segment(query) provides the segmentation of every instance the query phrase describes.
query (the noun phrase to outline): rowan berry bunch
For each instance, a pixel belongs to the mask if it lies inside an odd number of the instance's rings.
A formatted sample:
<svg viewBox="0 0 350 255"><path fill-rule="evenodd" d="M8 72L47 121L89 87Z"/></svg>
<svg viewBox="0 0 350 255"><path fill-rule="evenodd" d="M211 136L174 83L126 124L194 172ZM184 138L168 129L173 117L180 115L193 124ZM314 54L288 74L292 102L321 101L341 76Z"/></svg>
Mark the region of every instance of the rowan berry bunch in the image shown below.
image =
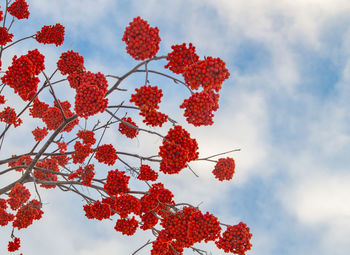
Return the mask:
<svg viewBox="0 0 350 255"><path fill-rule="evenodd" d="M74 192L86 201L81 209L88 219L111 220L116 231L131 237L138 231L148 231L155 236L150 246L150 254L181 255L187 247L199 252L195 247L196 243L213 241L222 250L242 255L251 248L249 227L242 223L231 226L221 223L217 217L187 203L177 203L174 194L163 182L167 174L176 174L187 168L196 174L190 166L191 162L197 160L217 162L212 173L220 181L232 179L235 169L234 158L221 158L217 161L212 158L226 153L215 154L206 158L200 158L197 140L180 124L182 120L174 120L159 110L164 91L152 83L150 73L168 78L176 83L184 85L191 94L180 106L188 123L198 126L213 124L213 112L218 111L219 93L223 83L230 75L223 60L212 57L199 58L194 45L184 43L171 46L171 52L164 56L157 56L160 40L158 27L152 27L140 17L136 17L126 28L122 39L126 44L126 52L136 60L144 60L122 76L110 75L86 70L83 56L72 50L64 51L55 62L58 70L47 76L45 69L45 57L38 49L30 50L22 56L12 56L12 63L0 75L2 83L0 90L0 121L5 123L4 130L0 134L0 150L3 149L4 136L11 133L7 131L20 126L27 116L34 119L37 128L30 129L35 141L32 150L0 160L0 166L4 165L7 169L0 169L0 176L11 172L18 177L16 181L0 187L0 225L13 227L7 249L11 253L26 245L17 236L17 231L29 227L34 221L42 219L44 202L39 194L46 189L57 189ZM6 8L0 11L0 21L4 22L0 30L0 60L10 47L28 39L33 39L43 47L58 47L65 42L65 27L60 24L44 26L33 35L13 41L12 23L29 17L28 5L25 0L6 1ZM129 152L122 143L138 136L140 142L142 132L162 138L157 155L146 155ZM134 91L128 101L135 106L115 102L126 89L118 87L126 78L137 73L145 73L145 83ZM153 62L167 60L165 68L182 77L184 81L148 68ZM23 109L1 94L6 86L25 103ZM64 86L70 90L74 98L73 102L63 99L57 91ZM113 140L103 141L108 130L115 135L120 131L116 145ZM108 170L95 169L96 162L105 164ZM35 185L33 195L25 185L29 182ZM164 126L168 133L162 134L156 127ZM10 14L14 17L11 22L5 21ZM142 122L137 120L137 113L143 117ZM109 84L109 79L115 79L114 83ZM113 114L111 108L117 109ZM111 118L104 122L106 116ZM228 227L224 231L221 226Z"/></svg>
<svg viewBox="0 0 350 255"><path fill-rule="evenodd" d="M86 217L90 219L96 219L100 220L104 219L108 219L111 215L110 205L105 203L102 203L99 201L94 202L96 203L84 205L84 209Z"/></svg>
<svg viewBox="0 0 350 255"><path fill-rule="evenodd" d="M119 129L118 127L119 132L123 134L129 138L135 138L139 132L138 129L138 127L135 122L134 123L130 117L124 117L120 120L122 120L119 125Z"/></svg>
<svg viewBox="0 0 350 255"><path fill-rule="evenodd" d="M108 172L106 184L105 183L104 188L108 194L112 196L125 193L130 190L129 189L128 185L130 177L126 175L124 171L119 171L118 169L114 170L112 170Z"/></svg>
<svg viewBox="0 0 350 255"><path fill-rule="evenodd" d="M132 22L130 22L128 27L126 27L122 40L126 43L127 47L126 48L127 52L136 60L143 60L151 58L155 56L159 49L159 43L161 40L159 36L159 30L157 27L153 28L148 24L148 22L139 17L135 17Z"/></svg>
<svg viewBox="0 0 350 255"><path fill-rule="evenodd" d="M37 168L42 168L40 169L35 169L33 173L33 176L37 179L45 181L52 181L54 182L58 180L57 173L59 172L59 168L57 159L53 158L47 158L42 161L38 162L36 165ZM43 187L47 189L55 188L57 186L54 184L40 184L40 187ZM40 170L43 169L45 170ZM49 171L44 171L47 170Z"/></svg>
<svg viewBox="0 0 350 255"><path fill-rule="evenodd" d="M47 127L40 128L38 127L32 131L33 134L36 141L40 141L43 140L48 133L47 129L45 128Z"/></svg>
<svg viewBox="0 0 350 255"><path fill-rule="evenodd" d="M233 176L235 168L235 162L233 158L232 158L226 157L228 158L220 158L216 164L214 170L212 171L215 177L221 181L226 180L231 180Z"/></svg>
<svg viewBox="0 0 350 255"><path fill-rule="evenodd" d="M35 36L35 38L39 43L48 44L54 44L57 46L63 45L64 39L65 27L58 23L56 25L50 26L43 26L40 31L37 32Z"/></svg>
<svg viewBox="0 0 350 255"><path fill-rule="evenodd" d="M0 113L0 121L4 122L8 124L12 124L16 127L22 124L22 120L19 118L18 118L14 108L8 107L7 107L2 111Z"/></svg>
<svg viewBox="0 0 350 255"><path fill-rule="evenodd" d="M44 56L36 49L32 51L28 51L28 54L22 56L18 58L15 55L12 60L12 65L9 67L4 76L1 77L2 82L14 89L16 94L17 92L21 98L26 101L31 100L33 96L37 93L37 86L40 81L37 75L45 69L44 62Z"/></svg>
<svg viewBox="0 0 350 255"><path fill-rule="evenodd" d="M83 145L80 141L77 141L74 146L75 151L74 152L72 155L73 163L84 163L85 160L93 151L92 147L91 149L91 144L87 144Z"/></svg>
<svg viewBox="0 0 350 255"><path fill-rule="evenodd" d="M221 86L224 80L228 79L230 74L227 69L224 61L219 58L208 57L203 60L200 60L190 65L187 65L184 69L183 75L187 84L193 89L197 89L201 86L204 90L208 90L213 89L217 92L221 89Z"/></svg>
<svg viewBox="0 0 350 255"><path fill-rule="evenodd" d="M134 213L136 215L140 215L141 209L141 203L139 199L138 199L134 196L127 194L124 194L120 195L114 199L113 207L112 208L118 213L121 218L127 218L130 213Z"/></svg>
<svg viewBox="0 0 350 255"><path fill-rule="evenodd" d="M175 174L179 172L186 167L186 164L191 161L198 159L198 145L195 139L191 138L189 133L180 126L176 126L169 130L163 141L163 145L159 149L159 155L162 159L160 165L160 171L169 174Z"/></svg>
<svg viewBox="0 0 350 255"><path fill-rule="evenodd" d="M93 164L89 164L84 167L79 167L76 171L71 173L68 177L69 181L70 180L77 178L80 178L81 180L81 184L87 186L91 186L92 181L95 174L94 170L94 166Z"/></svg>
<svg viewBox="0 0 350 255"><path fill-rule="evenodd" d="M135 217L130 218L132 219L118 219L115 226L115 230L121 232L122 232L122 234L131 236L132 235L136 232L138 226L138 222L135 218Z"/></svg>
<svg viewBox="0 0 350 255"><path fill-rule="evenodd" d="M219 107L218 103L219 99L219 95L212 90L206 91L195 93L192 95L181 104L180 107L185 109L184 114L188 123L195 125L193 126L211 125L214 123L213 120L214 114L212 113L216 111Z"/></svg>
<svg viewBox="0 0 350 255"><path fill-rule="evenodd" d="M28 10L28 6L29 7L25 0L15 0L7 9L8 13L17 18L18 19L28 19L28 18L30 14Z"/></svg>
<svg viewBox="0 0 350 255"><path fill-rule="evenodd" d="M177 74L182 74L185 70L186 67L195 63L199 60L199 56L197 55L195 51L195 47L190 42L188 48L186 47L186 43L184 43L180 45L175 45L171 46L171 47L173 51L167 55L168 64L164 65L166 66L164 67L169 69L173 72Z"/></svg>
<svg viewBox="0 0 350 255"><path fill-rule="evenodd" d="M77 138L78 137L82 140L84 144L91 144L91 145L95 144L96 140L94 136L94 132L89 130L79 130L77 134Z"/></svg>
<svg viewBox="0 0 350 255"><path fill-rule="evenodd" d="M7 43L12 42L13 34L9 33L6 27L0 27L0 45L6 45Z"/></svg>
<svg viewBox="0 0 350 255"><path fill-rule="evenodd" d="M223 249L226 253L231 252L240 255L244 255L246 251L250 250L252 246L250 242L252 235L249 228L247 227L245 223L241 222L239 224L232 226L228 226L227 228L220 238L215 242L218 248Z"/></svg>
<svg viewBox="0 0 350 255"><path fill-rule="evenodd" d="M109 165L114 165L118 157L115 149L112 144L106 144L98 147L96 151L95 158L99 161L97 162L103 163Z"/></svg>
<svg viewBox="0 0 350 255"><path fill-rule="evenodd" d="M137 178L140 180L149 181L153 181L157 180L158 176L158 173L151 169L152 168L148 165L141 165L140 168L140 172Z"/></svg>
<svg viewBox="0 0 350 255"><path fill-rule="evenodd" d="M66 52L62 53L57 63L57 67L63 76L64 75L68 74L68 75L76 73L81 72L84 70L84 58L77 52L71 51L73 50L69 50Z"/></svg>
<svg viewBox="0 0 350 255"><path fill-rule="evenodd" d="M14 240L9 242L8 245L8 251L11 252L17 251L20 247L20 239L16 237L15 239L14 237Z"/></svg>
<svg viewBox="0 0 350 255"><path fill-rule="evenodd" d="M27 166L32 162L32 159L30 155L25 155L18 157L16 155L12 155L12 158L17 158L17 160L15 160L9 161L8 166L10 167ZM25 168L16 168L16 171L20 172L25 170Z"/></svg>

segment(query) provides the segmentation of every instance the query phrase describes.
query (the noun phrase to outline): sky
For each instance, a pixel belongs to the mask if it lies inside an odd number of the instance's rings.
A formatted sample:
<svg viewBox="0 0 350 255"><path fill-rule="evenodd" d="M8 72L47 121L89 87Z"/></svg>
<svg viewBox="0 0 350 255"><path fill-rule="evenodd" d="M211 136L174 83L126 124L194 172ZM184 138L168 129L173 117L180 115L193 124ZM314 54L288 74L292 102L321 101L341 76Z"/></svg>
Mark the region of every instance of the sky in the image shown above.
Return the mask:
<svg viewBox="0 0 350 255"><path fill-rule="evenodd" d="M251 242L254 247L246 255L283 254L345 255L350 253L350 168L350 104L347 99L350 95L350 2L346 0L182 0L174 1L166 0L132 1L118 0L33 0L29 2L31 15L28 20L15 22L12 31L17 39L35 33L44 25L63 24L66 28L65 43L60 47L37 44L34 40L26 41L9 49L2 59L4 71L14 54L20 55L37 47L46 57L46 73L52 72L61 53L68 50L78 51L85 59L85 65L88 70L107 74L122 75L138 63L126 54L125 45L121 40L125 28L134 17L140 16L159 29L161 39L159 55L166 55L174 44L192 43L200 57L208 56L219 57L225 61L231 75L224 83L220 94L219 109L215 114L214 125L196 128L187 124L178 106L189 96L187 89L169 80L152 75L149 82L162 88L164 97L159 110L173 117L198 140L200 156L207 156L233 149L242 150L228 155L236 160L236 173L230 182L219 182L212 176L213 162L194 162L190 164L199 176L195 177L188 169L175 176L160 176L165 185L174 192L176 201L188 202L214 214L224 223L234 225L242 221L248 225L253 235ZM57 254L91 255L96 254L130 254L152 237L152 233L139 231L132 237L125 237L113 230L114 222L88 220L84 215L81 199L72 194L54 190L41 190L44 202L44 217L25 230L17 231L22 240L21 252L26 255ZM5 147L0 151L0 158L25 152L35 143L30 133L38 124L27 116L22 119L28 124L10 132L4 142ZM156 137L144 134L131 142L122 138L114 130L108 130L103 142L114 141L117 148L144 153L156 152L161 141ZM144 82L144 75L135 75L121 84L128 91L115 93L112 98L115 103L127 100L131 93ZM6 254L11 228L2 228L0 232L0 254ZM57 89L58 97L72 101L75 97L66 84ZM214 254L225 254L212 243L196 245ZM20 106L22 102L7 89L11 104ZM17 176L0 176L0 187ZM150 65L154 69L167 72L163 67L166 61ZM165 135L170 125L158 130ZM88 127L93 127L95 118L87 122ZM145 249L137 254L149 254L149 249ZM1 0L0 5L2 10L6 1ZM194 254L189 249L183 254ZM52 100L48 93L45 98Z"/></svg>

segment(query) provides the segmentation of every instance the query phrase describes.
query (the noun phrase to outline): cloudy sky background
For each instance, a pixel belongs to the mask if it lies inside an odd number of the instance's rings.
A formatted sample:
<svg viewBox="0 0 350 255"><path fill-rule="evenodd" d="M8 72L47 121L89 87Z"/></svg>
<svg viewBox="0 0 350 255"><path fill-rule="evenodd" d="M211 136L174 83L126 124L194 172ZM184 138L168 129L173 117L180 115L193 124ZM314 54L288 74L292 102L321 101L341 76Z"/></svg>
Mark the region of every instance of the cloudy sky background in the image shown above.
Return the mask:
<svg viewBox="0 0 350 255"><path fill-rule="evenodd" d="M190 164L201 177L197 178L187 169L176 176L161 176L161 180L175 193L176 201L189 202L213 213L223 222L234 225L243 220L253 232L251 255L270 254L349 254L350 216L350 156L350 105L347 101L350 95L350 2L345 0L251 0L247 1L237 0L138 1L88 0L77 1L65 0L53 1L33 0L29 2L31 15L29 20L15 22L12 31L17 38L35 33L43 25L63 24L66 28L65 44L58 48L51 45L42 46L31 40L12 48L3 57L3 71L14 54L24 54L30 49L39 48L46 56L47 73L52 72L61 53L72 48L84 56L87 69L98 73L121 75L138 63L127 55L121 38L125 27L137 15L160 29L161 43L158 55L167 55L172 45L193 42L200 57L208 56L219 57L226 62L231 74L221 90L220 107L215 116L213 126L196 128L187 125L178 106L189 94L185 88L166 79L150 76L150 84L161 86L165 95L159 110L172 116L196 138L200 147L200 157L238 148L243 150L232 154L237 163L236 174L231 182L219 183L211 174L213 163L197 162ZM130 254L152 237L151 233L140 231L133 237L124 237L113 229L115 222L103 222L87 220L82 209L83 202L73 194L41 190L45 205L43 218L27 229L15 232L22 238L22 254L77 254ZM0 154L1 158L26 152L32 147L34 140L29 132L41 123L24 117L30 123L8 133ZM156 136L144 135L131 142L121 137L113 130L108 130L103 142L115 144L117 150L150 154L157 151L160 141ZM137 75L123 82L122 87L130 90L123 94L114 92L110 99L117 105L144 82L144 75ZM11 228L3 228L0 232L0 254L6 254ZM72 100L74 96L68 86L62 84L56 91L60 98ZM215 254L224 254L212 244L200 245ZM0 187L16 176L1 176ZM22 104L17 96L12 96L9 105ZM149 68L161 70L166 61L153 65ZM138 254L149 254L149 249L144 249ZM93 119L86 124L91 128L94 124ZM165 134L170 124L160 131ZM138 117L135 113L129 112L129 116ZM47 93L47 101L53 100ZM0 2L2 10L5 0ZM8 87L4 93L12 92ZM194 254L189 250L184 254ZM101 172L110 170L101 168ZM144 186L136 187L145 190Z"/></svg>

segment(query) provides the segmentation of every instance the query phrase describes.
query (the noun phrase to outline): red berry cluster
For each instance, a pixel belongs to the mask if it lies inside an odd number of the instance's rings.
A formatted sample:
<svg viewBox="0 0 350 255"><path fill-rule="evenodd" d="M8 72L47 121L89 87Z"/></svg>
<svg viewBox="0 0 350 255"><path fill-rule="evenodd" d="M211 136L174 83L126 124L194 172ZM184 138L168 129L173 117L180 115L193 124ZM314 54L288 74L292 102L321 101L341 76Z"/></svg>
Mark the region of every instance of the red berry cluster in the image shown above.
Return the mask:
<svg viewBox="0 0 350 255"><path fill-rule="evenodd" d="M54 104L57 106L52 107L48 107L43 115L42 119L43 121L46 125L49 131L50 130L56 130L64 121L64 119L61 111L56 103ZM66 118L72 117L74 114L70 109L71 104L67 101L63 102L60 102L63 112ZM80 122L77 118L66 125L62 131L69 132Z"/></svg>
<svg viewBox="0 0 350 255"><path fill-rule="evenodd" d="M221 88L223 81L229 78L229 73L225 65L225 62L218 58L208 57L203 60L200 60L186 67L183 73L186 83L189 86L193 89L197 89L201 86L206 90L214 89L218 92Z"/></svg>
<svg viewBox="0 0 350 255"><path fill-rule="evenodd" d="M118 157L116 153L116 151L112 144L106 144L98 147L96 151L95 158L99 161L97 162L103 163L109 165L114 165Z"/></svg>
<svg viewBox="0 0 350 255"><path fill-rule="evenodd" d="M119 214L121 218L126 218L131 213L135 213L133 214L139 215L141 210L141 204L139 200L135 197L131 195L127 194L123 194L115 198L114 203L112 208Z"/></svg>
<svg viewBox="0 0 350 255"><path fill-rule="evenodd" d="M161 242L161 241L157 239L158 240L153 241L152 245L151 254L152 255L157 255L168 254L169 248L169 242Z"/></svg>
<svg viewBox="0 0 350 255"><path fill-rule="evenodd" d="M16 210L19 208L29 200L31 194L30 193L28 189L24 187L21 183L16 183L15 186L12 187L10 192L9 194L9 198L7 201L7 202L10 206L12 210Z"/></svg>
<svg viewBox="0 0 350 255"><path fill-rule="evenodd" d="M155 110L159 108L158 104L161 102L161 98L163 95L162 90L155 86L146 85L135 89L136 93L131 95L130 102L134 102L136 106L140 107L140 115L145 117L144 121L142 121L148 125L155 126L162 126L162 124L168 120L168 116Z"/></svg>
<svg viewBox="0 0 350 255"><path fill-rule="evenodd" d="M14 240L9 242L8 245L8 251L11 252L17 251L20 247L20 238L16 238L18 237L14 238Z"/></svg>
<svg viewBox="0 0 350 255"><path fill-rule="evenodd" d="M91 145L95 144L96 140L94 137L94 132L89 130L79 130L77 134L77 138L78 137L83 140L83 143L86 144L91 144Z"/></svg>
<svg viewBox="0 0 350 255"><path fill-rule="evenodd" d="M186 66L196 63L199 59L199 58L195 51L195 47L190 42L188 48L186 47L186 43L184 43L180 45L175 45L171 46L171 47L173 51L172 52L168 54L167 59L169 61L167 65L164 67L169 69L173 72L177 74L181 74L183 73Z"/></svg>
<svg viewBox="0 0 350 255"><path fill-rule="evenodd" d="M28 110L31 112L28 114L34 118L43 118L47 111L49 107L49 105L44 102L41 102L37 97L33 100L33 103L32 107Z"/></svg>
<svg viewBox="0 0 350 255"><path fill-rule="evenodd" d="M184 100L180 107L185 109L184 115L186 118L187 122L193 124L194 126L209 125L214 124L212 119L214 116L212 112L217 110L219 106L218 104L219 96L212 90L207 91L203 91L198 93L194 93L190 98Z"/></svg>
<svg viewBox="0 0 350 255"><path fill-rule="evenodd" d="M111 214L110 205L105 203L101 203L100 201L96 201L95 203L91 204L87 204L83 206L85 213L86 217L89 219L97 219L99 220L106 219L110 218Z"/></svg>
<svg viewBox="0 0 350 255"><path fill-rule="evenodd" d="M111 197L106 197L102 198L102 203L108 204L110 206L111 216L112 216L116 214L115 201L115 197L113 196L109 196Z"/></svg>
<svg viewBox="0 0 350 255"><path fill-rule="evenodd" d="M159 109L158 105L161 101L161 99L163 95L162 90L155 86L148 85L144 85L139 88L136 88L135 91L136 93L131 95L130 103L131 102L132 102L137 106L139 107L141 111L147 112L151 109Z"/></svg>
<svg viewBox="0 0 350 255"><path fill-rule="evenodd" d="M153 109L152 109L148 111L147 112L143 111L140 112L140 115L145 117L146 118L142 121L147 125L153 126L160 126L160 127L168 120L168 116L165 114L157 111Z"/></svg>
<svg viewBox="0 0 350 255"><path fill-rule="evenodd" d="M0 10L0 23L3 19L3 12L4 11Z"/></svg>
<svg viewBox="0 0 350 255"><path fill-rule="evenodd" d="M233 226L228 226L225 232L220 236L219 240L215 242L218 248L223 249L226 253L231 252L240 255L245 255L245 252L251 249L252 246L250 242L252 235L249 231L250 231L246 224L242 222L238 224Z"/></svg>
<svg viewBox="0 0 350 255"><path fill-rule="evenodd" d="M49 131L50 130L55 130L61 125L64 120L61 112L59 108L57 107L48 107L42 119L43 121L46 125Z"/></svg>
<svg viewBox="0 0 350 255"><path fill-rule="evenodd" d="M10 222L14 220L15 216L13 214L9 213L6 211L7 207L6 200L4 199L0 199L0 226L5 226Z"/></svg>
<svg viewBox="0 0 350 255"><path fill-rule="evenodd" d="M52 158L56 159L58 163L58 165L62 166L62 167L66 166L66 163L67 165L70 159L67 155L59 155L57 156L53 156Z"/></svg>
<svg viewBox="0 0 350 255"><path fill-rule="evenodd" d="M120 122L118 130L119 130L119 132L125 135L129 138L135 138L138 134L139 132L137 128L138 128L138 127L135 122L134 123L130 117L123 117L121 122ZM134 127L132 127L133 125ZM136 128L134 128L135 126Z"/></svg>
<svg viewBox="0 0 350 255"><path fill-rule="evenodd" d="M10 161L8 164L9 167L22 166L28 166L32 161L32 159L30 155L23 155L16 160ZM17 168L16 171L20 172L25 170L25 168ZM16 155L12 155L12 157L16 157Z"/></svg>
<svg viewBox="0 0 350 255"><path fill-rule="evenodd" d="M151 212L145 213L140 216L141 220L142 220L142 224L140 228L144 230L145 230L149 229L153 227L157 224L159 219L158 218L154 213L152 210Z"/></svg>
<svg viewBox="0 0 350 255"><path fill-rule="evenodd" d="M180 172L184 168L185 168L187 163L198 158L198 145L195 139L191 138L189 133L180 126L176 126L169 130L167 135L163 141L163 145L159 148L160 150L158 154L162 159L160 165L160 171L169 174L174 174Z"/></svg>
<svg viewBox="0 0 350 255"><path fill-rule="evenodd" d="M118 219L117 221L114 229L117 231L122 233L122 234L131 236L132 235L136 232L138 226L138 222L135 218L134 215L131 219L127 218L128 219Z"/></svg>
<svg viewBox="0 0 350 255"><path fill-rule="evenodd" d="M142 197L140 201L142 206L141 208L141 212L143 213L147 213L152 212L157 213L161 215L164 215L167 210L167 205L171 205L175 204L172 198L174 197L174 196L170 190L166 189L162 183L155 183L157 184L153 184L146 194Z"/></svg>
<svg viewBox="0 0 350 255"><path fill-rule="evenodd" d="M91 148L91 144L88 144L84 145L79 141L77 141L74 146L74 152L72 155L73 163L75 164L80 163L82 164L89 155L89 154L93 152L93 149Z"/></svg>
<svg viewBox="0 0 350 255"><path fill-rule="evenodd" d="M33 136L34 134L35 141L39 141L43 140L48 133L48 131L46 127L40 128L38 127L32 131Z"/></svg>
<svg viewBox="0 0 350 255"><path fill-rule="evenodd" d="M162 218L161 223L163 230L160 231L157 240L161 242L168 242L175 239L180 249L183 248L187 248L193 245L194 243L204 241L206 242L215 240L219 237L221 229L220 227L220 223L216 217L209 213L203 214L199 209L190 207L184 207L182 211L178 211L175 213L171 213Z"/></svg>
<svg viewBox="0 0 350 255"><path fill-rule="evenodd" d="M29 13L28 9L28 5L25 0L15 0L7 9L7 10L10 14L18 19L24 19L24 18L28 19L30 13Z"/></svg>
<svg viewBox="0 0 350 255"><path fill-rule="evenodd" d="M6 101L4 96L2 95L0 95L0 104L4 104Z"/></svg>
<svg viewBox="0 0 350 255"><path fill-rule="evenodd" d="M89 71L84 71L84 67L79 67L80 63L78 62L82 61L78 59L74 60L77 62L74 67L72 65L72 69L79 68L83 69L81 70L77 70L73 72L69 73L68 78L69 84L72 88L77 90L79 88L83 85L85 84L94 85L98 87L101 91L101 93L103 93L107 92L108 85L107 81L105 77L102 73L98 72L99 73L93 73Z"/></svg>
<svg viewBox="0 0 350 255"><path fill-rule="evenodd" d="M108 172L106 184L105 183L104 188L108 194L112 196L125 193L129 191L129 189L128 185L130 177L126 175L124 171L119 171L118 169L114 170L112 170Z"/></svg>
<svg viewBox="0 0 350 255"><path fill-rule="evenodd" d="M64 142L57 142L56 145L57 143L59 150L60 148L60 153L64 153L67 149L67 144Z"/></svg>
<svg viewBox="0 0 350 255"><path fill-rule="evenodd" d="M12 124L16 127L22 124L22 120L21 119L17 117L17 115L14 108L7 107L1 112L0 113L0 121L4 122L8 124Z"/></svg>
<svg viewBox="0 0 350 255"><path fill-rule="evenodd" d="M144 20L139 17L135 17L132 22L130 22L128 27L126 27L122 40L127 44L126 49L129 55L130 55L136 60L144 60L155 56L159 49L159 43L161 40L159 36L159 30L157 27L151 28L148 22Z"/></svg>
<svg viewBox="0 0 350 255"><path fill-rule="evenodd" d="M12 42L13 34L9 33L6 27L0 27L0 45L6 45L7 43Z"/></svg>
<svg viewBox="0 0 350 255"><path fill-rule="evenodd" d="M58 46L62 45L64 41L65 27L58 23L55 25L47 26L43 26L40 31L36 32L35 38L39 43L48 44L54 44Z"/></svg>
<svg viewBox="0 0 350 255"><path fill-rule="evenodd" d="M8 69L3 77L1 78L2 82L8 85L15 90L15 93L18 93L21 98L26 101L31 100L37 91L37 86L40 80L35 76L45 69L44 62L44 56L36 49L32 51L28 51L28 54L22 56L18 58L15 55L12 60L12 65Z"/></svg>
<svg viewBox="0 0 350 255"><path fill-rule="evenodd" d="M214 170L211 172L214 174L215 178L219 179L220 181L227 180L231 180L233 176L235 169L235 162L233 158L232 158L226 157L228 158L220 158L216 164Z"/></svg>
<svg viewBox="0 0 350 255"><path fill-rule="evenodd" d="M29 202L21 207L17 212L15 218L13 222L13 227L15 227L19 229L26 228L33 223L34 220L38 220L41 219L43 212L41 209L41 203L37 200L34 199Z"/></svg>
<svg viewBox="0 0 350 255"><path fill-rule="evenodd" d="M108 103L108 99L104 98L106 91L93 84L91 84L88 82L82 82L80 86L78 87L76 96L75 97L75 110L78 116L86 119L90 116L97 114L99 112L103 112L107 107ZM98 85L103 85L102 83Z"/></svg>
<svg viewBox="0 0 350 255"><path fill-rule="evenodd" d="M77 178L81 178L81 183L86 186L91 186L91 183L95 174L94 170L94 166L93 164L89 164L84 167L79 167L75 172L71 173L68 177L69 180Z"/></svg>
<svg viewBox="0 0 350 255"><path fill-rule="evenodd" d="M152 168L148 165L141 165L140 168L140 172L137 178L137 179L145 181L155 181L158 177L158 173L151 169Z"/></svg>
<svg viewBox="0 0 350 255"><path fill-rule="evenodd" d="M36 164L36 167L45 169L46 170L54 171L55 172L59 172L58 162L57 159L53 158L46 158L45 160L41 161ZM35 169L33 174L35 178L40 180L47 181L57 181L57 175L53 173L49 172L42 171L37 169ZM41 184L40 186L48 189L57 187L55 186L57 185L49 184Z"/></svg>
<svg viewBox="0 0 350 255"><path fill-rule="evenodd" d="M57 67L58 69L63 75L77 73L82 72L84 69L84 57L80 56L78 52L75 52L71 50L68 51L63 53L62 53L57 63Z"/></svg>

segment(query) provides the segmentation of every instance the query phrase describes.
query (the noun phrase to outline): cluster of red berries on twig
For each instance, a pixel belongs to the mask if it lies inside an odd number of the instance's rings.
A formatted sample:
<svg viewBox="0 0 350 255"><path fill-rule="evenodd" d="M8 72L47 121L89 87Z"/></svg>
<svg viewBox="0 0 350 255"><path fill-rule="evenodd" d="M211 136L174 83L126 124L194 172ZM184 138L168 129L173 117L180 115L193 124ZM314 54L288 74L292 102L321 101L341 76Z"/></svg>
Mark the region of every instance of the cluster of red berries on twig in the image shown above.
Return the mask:
<svg viewBox="0 0 350 255"><path fill-rule="evenodd" d="M142 121L145 123L152 126L161 126L168 120L168 116L165 114L157 111L159 108L159 104L163 95L162 90L156 86L146 85L135 89L136 93L132 94L131 97L130 102L134 102L134 104L140 108L140 115L146 118Z"/></svg>
<svg viewBox="0 0 350 255"><path fill-rule="evenodd" d="M138 134L139 132L137 128L139 128L138 127L135 122L134 123L130 117L124 117L120 120L122 120L120 123L118 128L119 132L123 134L129 138L135 138Z"/></svg>
<svg viewBox="0 0 350 255"><path fill-rule="evenodd" d="M77 52L75 52L71 50L68 51L63 53L62 53L57 63L57 67L59 71L60 71L62 75L77 73L82 72L84 69L84 58Z"/></svg>
<svg viewBox="0 0 350 255"><path fill-rule="evenodd" d="M246 251L250 250L252 246L250 242L252 235L250 232L249 228L245 223L241 222L239 224L232 226L228 226L226 230L219 239L215 242L218 248L223 249L226 253L231 252L240 255L244 255Z"/></svg>
<svg viewBox="0 0 350 255"><path fill-rule="evenodd" d="M160 165L160 171L169 174L174 174L180 172L184 168L185 168L187 163L194 160L198 159L198 145L195 139L191 138L189 133L184 129L180 126L176 126L169 130L167 136L164 138L162 146L160 146L158 155L162 158Z"/></svg>
<svg viewBox="0 0 350 255"><path fill-rule="evenodd" d="M156 181L158 177L158 173L151 169L152 168L148 165L144 165L144 164L140 166L140 172L137 178L137 179L145 181Z"/></svg>
<svg viewBox="0 0 350 255"><path fill-rule="evenodd" d="M31 100L37 91L37 86L40 80L37 76L39 73L45 69L44 62L44 56L36 49L35 49L20 57L14 56L12 60L12 65L8 69L3 77L1 78L2 82L8 85L15 90L21 98L26 101Z"/></svg>
<svg viewBox="0 0 350 255"><path fill-rule="evenodd" d="M144 60L155 56L159 49L159 44L160 40L159 34L159 30L157 27L153 28L144 20L139 17L135 17L132 22L130 22L128 27L126 27L122 40L126 43L127 47L126 48L127 52L136 60Z"/></svg>
<svg viewBox="0 0 350 255"><path fill-rule="evenodd" d="M81 179L81 183L86 186L91 186L92 181L95 174L94 169L94 164L90 164L83 167L79 167L76 171L71 173L68 177L69 180L76 179L74 178L79 178Z"/></svg>
<svg viewBox="0 0 350 255"><path fill-rule="evenodd" d="M91 148L91 144L83 144L79 141L77 141L74 146L74 152L72 155L73 163L80 163L82 164L89 155L89 154L93 152L93 149Z"/></svg>
<svg viewBox="0 0 350 255"><path fill-rule="evenodd" d="M44 169L45 170L36 169L35 169L33 174L36 179L46 181L56 181L58 180L57 175L53 172L59 172L59 168L57 159L53 158L47 158L42 161L38 162L36 165L36 167ZM57 187L53 184L40 184L40 187L43 187L48 189ZM49 171L44 171L46 170L48 170Z"/></svg>
<svg viewBox="0 0 350 255"><path fill-rule="evenodd" d="M46 127L40 128L38 127L32 131L33 136L34 134L35 141L42 141L48 133L47 129Z"/></svg>
<svg viewBox="0 0 350 255"><path fill-rule="evenodd" d="M5 27L0 27L0 45L4 45L3 46L10 42L12 42L13 34L8 32L7 28Z"/></svg>
<svg viewBox="0 0 350 255"><path fill-rule="evenodd" d="M221 181L226 180L231 180L233 176L235 168L235 162L233 158L228 157L226 158L220 158L216 164L214 170L212 171L215 177Z"/></svg>
<svg viewBox="0 0 350 255"><path fill-rule="evenodd" d="M109 165L114 165L114 164L118 158L116 151L112 144L106 144L98 147L96 151L95 158L99 161L97 162L103 163Z"/></svg>
<svg viewBox="0 0 350 255"><path fill-rule="evenodd" d="M64 39L65 27L58 23L56 25L50 26L43 26L40 31L37 32L35 36L35 38L39 43L48 44L54 44L57 46L63 45Z"/></svg>
<svg viewBox="0 0 350 255"><path fill-rule="evenodd" d="M188 98L184 100L180 107L185 109L184 114L188 123L195 125L193 126L212 125L213 123L213 119L214 115L213 112L217 110L219 107L218 103L219 99L219 95L212 90L208 91L204 90L201 92L195 93Z"/></svg>
<svg viewBox="0 0 350 255"><path fill-rule="evenodd" d="M106 184L105 183L104 188L108 194L112 196L125 193L130 190L129 189L128 185L130 177L126 175L124 171L119 171L118 169L114 170L112 170L108 172Z"/></svg>
<svg viewBox="0 0 350 255"><path fill-rule="evenodd" d="M4 122L8 124L12 124L16 127L22 124L22 120L19 118L18 118L14 108L8 107L7 107L2 111L0 113L0 121Z"/></svg>
<svg viewBox="0 0 350 255"><path fill-rule="evenodd" d="M10 14L18 19L24 19L25 17L27 20L30 14L28 10L28 5L25 0L15 0L7 9L7 10Z"/></svg>

